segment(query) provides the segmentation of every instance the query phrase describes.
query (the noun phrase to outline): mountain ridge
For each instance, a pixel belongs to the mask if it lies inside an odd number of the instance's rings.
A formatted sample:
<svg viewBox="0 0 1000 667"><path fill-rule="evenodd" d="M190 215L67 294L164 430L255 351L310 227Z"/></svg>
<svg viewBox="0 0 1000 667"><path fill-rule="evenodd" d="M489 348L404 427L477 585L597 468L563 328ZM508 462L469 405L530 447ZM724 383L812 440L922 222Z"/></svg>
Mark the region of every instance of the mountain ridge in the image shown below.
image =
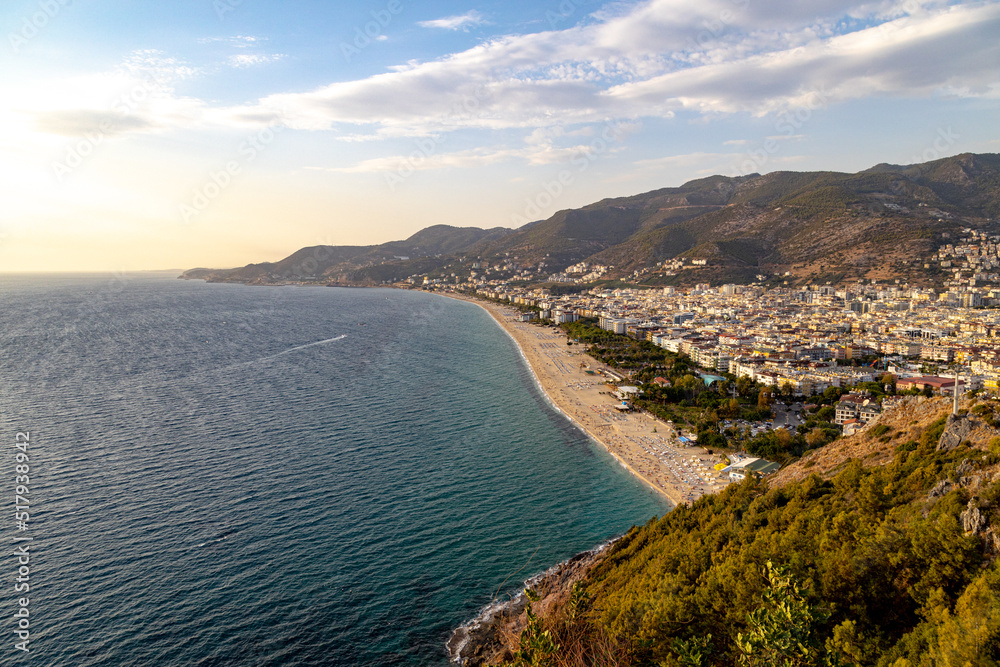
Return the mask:
<svg viewBox="0 0 1000 667"><path fill-rule="evenodd" d="M433 226L419 231L407 239L370 246L316 246L301 249L283 260L226 270L193 269L181 276L224 282L275 283L300 281L350 285L386 285L419 276L448 280L465 280L485 264L494 277L540 283L578 261L609 266L607 277L649 285L683 285L698 282L751 282L763 276L797 282L819 281L835 283L872 278L934 284L943 276L925 271L923 265L939 246L963 228L994 230L1000 213L1000 154L963 154L914 165L879 164L856 173L781 171L735 177L715 175L631 196L606 198L580 208L559 210L547 219L531 222L517 229ZM678 272L665 265L693 259L704 260L704 266L688 266Z"/></svg>

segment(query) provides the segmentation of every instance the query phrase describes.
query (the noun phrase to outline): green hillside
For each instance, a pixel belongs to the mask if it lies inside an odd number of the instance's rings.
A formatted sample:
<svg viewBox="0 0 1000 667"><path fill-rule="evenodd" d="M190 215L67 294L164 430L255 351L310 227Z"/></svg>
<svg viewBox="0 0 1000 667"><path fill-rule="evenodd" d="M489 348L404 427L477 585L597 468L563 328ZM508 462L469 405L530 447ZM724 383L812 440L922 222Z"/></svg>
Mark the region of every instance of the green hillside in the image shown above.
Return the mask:
<svg viewBox="0 0 1000 667"><path fill-rule="evenodd" d="M571 598L552 608L521 636L499 662L511 665L725 666L736 665L874 665L899 667L923 665L996 665L1000 659L1000 547L997 504L1000 500L1000 438L986 444L966 441L954 449L938 451L949 405L940 399L935 413L942 416L915 429L908 420L889 422L883 437L892 459L885 466L865 467L859 458L850 459L824 475L812 474L774 489L752 478L633 530L590 572ZM997 406L991 403L972 409L991 421Z"/></svg>

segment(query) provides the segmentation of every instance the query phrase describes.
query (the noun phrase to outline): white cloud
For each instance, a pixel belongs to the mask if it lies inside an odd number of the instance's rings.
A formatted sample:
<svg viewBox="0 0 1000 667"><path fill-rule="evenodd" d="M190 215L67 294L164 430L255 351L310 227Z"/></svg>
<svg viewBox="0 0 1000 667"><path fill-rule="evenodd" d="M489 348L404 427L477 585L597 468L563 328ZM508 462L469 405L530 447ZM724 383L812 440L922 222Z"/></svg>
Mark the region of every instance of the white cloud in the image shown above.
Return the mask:
<svg viewBox="0 0 1000 667"><path fill-rule="evenodd" d="M246 47L257 45L262 39L256 36L244 35L234 35L236 36L214 37L207 37L198 39L197 42L201 44L222 43L237 48L248 48Z"/></svg>
<svg viewBox="0 0 1000 667"><path fill-rule="evenodd" d="M408 64L362 80L334 83L309 92L272 95L259 101L259 108L285 107L291 127L358 132L350 126L368 127L381 136L417 135L462 128L534 128L598 122L608 118L668 117L681 109L703 114L748 112L758 114L870 96L997 96L1000 76L993 65L1000 57L1000 4L971 4L928 9L878 26L832 35L827 16L864 15L890 11L887 3L843 9L843 3L821 2L818 16L811 16L796 2L740 4L718 0L690 7L678 0L653 0L624 15L558 31L500 37L434 61ZM768 23L789 28L781 34Z"/></svg>
<svg viewBox="0 0 1000 667"><path fill-rule="evenodd" d="M481 167L513 160L522 160L533 166L566 163L573 159L593 153L596 149L588 145L558 147L548 143L541 146L533 145L523 148L486 147L448 153L437 153L432 150L419 150L407 155L397 155L365 160L353 166L332 168L320 167L306 167L308 169L342 173L381 173L392 172L405 173L453 167L464 168Z"/></svg>
<svg viewBox="0 0 1000 667"><path fill-rule="evenodd" d="M6 106L7 128L16 135L16 143L23 145L45 145L51 137L72 137L99 136L104 138L137 133L145 133L180 127L191 127L203 122L209 107L201 100L178 94L175 87L200 73L198 69L176 59L167 57L157 51L146 50L132 53L110 72L63 77L58 79L28 81L8 86L9 100Z"/></svg>
<svg viewBox="0 0 1000 667"><path fill-rule="evenodd" d="M1000 97L1000 41L1000 3L943 4L912 1L851 4L838 0L819 0L808 5L792 0L757 3L746 0L651 0L638 5L621 5L567 29L497 37L469 49L426 62L413 61L363 79L333 83L310 91L275 93L243 106L221 107L177 94L175 84L198 75L200 70L155 51L137 52L107 81L83 82L81 95L49 82L44 88L61 91L58 98L15 95L19 113L31 118L37 129L58 134L76 133L109 112L107 89L147 76L158 82L153 96L131 108L119 132L142 132L171 128L283 125L302 130L331 131L344 141L367 141L396 137L426 137L463 129L502 130L523 127L529 147L555 147L553 142L615 119L667 118L682 111L709 119L732 113L764 114L829 105L856 98L881 96L916 97L941 96ZM540 159L541 153L516 148L438 157L431 165L453 160ZM285 56L241 52L231 57L232 67L259 66ZM435 27L454 29L483 19L477 12L435 21ZM259 45L260 37L238 36L206 39L232 44ZM843 28L853 20L874 27Z"/></svg>
<svg viewBox="0 0 1000 667"><path fill-rule="evenodd" d="M228 62L232 67L239 68L246 68L274 62L276 62L286 57L285 54L250 54L237 54L229 57Z"/></svg>
<svg viewBox="0 0 1000 667"><path fill-rule="evenodd" d="M417 22L422 27L443 29L456 31L459 30L468 30L473 27L485 24L486 20L484 16L476 10L472 10L464 14L439 19Z"/></svg>

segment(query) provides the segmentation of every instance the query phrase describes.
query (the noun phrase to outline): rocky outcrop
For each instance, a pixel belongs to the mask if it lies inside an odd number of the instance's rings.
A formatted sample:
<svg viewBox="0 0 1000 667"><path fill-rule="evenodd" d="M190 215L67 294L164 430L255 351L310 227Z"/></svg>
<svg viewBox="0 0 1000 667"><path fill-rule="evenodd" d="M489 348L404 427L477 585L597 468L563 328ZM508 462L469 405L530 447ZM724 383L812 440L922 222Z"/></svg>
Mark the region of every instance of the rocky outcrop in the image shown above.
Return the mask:
<svg viewBox="0 0 1000 667"><path fill-rule="evenodd" d="M945 429L940 438L937 448L938 451L947 451L953 449L966 440L972 431L975 424L967 415L950 414L947 419L946 425Z"/></svg>
<svg viewBox="0 0 1000 667"><path fill-rule="evenodd" d="M984 532L983 537L987 554L994 556L1000 554L1000 536L992 526Z"/></svg>
<svg viewBox="0 0 1000 667"><path fill-rule="evenodd" d="M933 499L942 497L948 493L953 487L952 483L949 480L945 479L940 481L929 491L928 497Z"/></svg>
<svg viewBox="0 0 1000 667"><path fill-rule="evenodd" d="M983 531L987 524L987 519L979 507L978 500L974 498L969 500L966 510L961 513L960 517L963 527L965 534L978 534Z"/></svg>
<svg viewBox="0 0 1000 667"><path fill-rule="evenodd" d="M526 621L525 612L527 600L523 590L504 601L495 601L486 607L473 619L454 630L446 645L450 660L454 664L466 667L478 667L497 660L507 648L503 642L504 636L517 636ZM542 598L532 607L543 614L558 603L568 599L574 584L584 578L590 570L620 537L591 550L580 553L525 581L523 588L530 588Z"/></svg>
<svg viewBox="0 0 1000 667"><path fill-rule="evenodd" d="M501 631L504 625L510 618L519 616L525 610L527 599L522 591L509 600L492 603L483 609L478 616L454 630L446 645L450 661L458 665L469 666L486 664L501 648Z"/></svg>

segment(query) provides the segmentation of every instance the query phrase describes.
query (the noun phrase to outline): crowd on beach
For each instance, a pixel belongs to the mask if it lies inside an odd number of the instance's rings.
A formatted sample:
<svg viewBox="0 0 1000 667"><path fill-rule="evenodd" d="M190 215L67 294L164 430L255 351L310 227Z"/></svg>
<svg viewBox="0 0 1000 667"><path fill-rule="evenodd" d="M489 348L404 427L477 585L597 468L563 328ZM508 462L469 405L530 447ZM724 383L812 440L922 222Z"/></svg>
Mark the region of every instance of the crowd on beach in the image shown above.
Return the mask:
<svg viewBox="0 0 1000 667"><path fill-rule="evenodd" d="M581 352L573 351L560 332L517 321L516 315L491 304L488 309L512 335L521 347L541 385L552 401L632 472L676 503L689 503L706 494L724 488L728 482L713 467L714 460L703 449L683 443L671 425L642 414L623 412L601 376L598 363Z"/></svg>

